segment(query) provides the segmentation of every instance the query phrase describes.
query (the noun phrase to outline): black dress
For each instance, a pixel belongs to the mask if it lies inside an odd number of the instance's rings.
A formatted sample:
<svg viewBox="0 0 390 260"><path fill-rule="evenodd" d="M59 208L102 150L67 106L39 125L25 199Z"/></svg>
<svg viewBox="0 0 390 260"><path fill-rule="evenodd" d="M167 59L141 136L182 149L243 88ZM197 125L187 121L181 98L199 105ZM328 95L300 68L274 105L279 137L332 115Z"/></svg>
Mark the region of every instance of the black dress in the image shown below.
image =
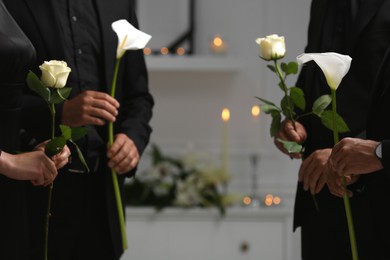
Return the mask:
<svg viewBox="0 0 390 260"><path fill-rule="evenodd" d="M20 119L22 90L28 70L35 57L35 50L30 42L17 25L5 7L2 0L0 0L0 148L4 151L11 153L17 152L19 148ZM27 259L28 235L27 219L24 188L25 182L12 180L0 174L0 260L21 260Z"/></svg>

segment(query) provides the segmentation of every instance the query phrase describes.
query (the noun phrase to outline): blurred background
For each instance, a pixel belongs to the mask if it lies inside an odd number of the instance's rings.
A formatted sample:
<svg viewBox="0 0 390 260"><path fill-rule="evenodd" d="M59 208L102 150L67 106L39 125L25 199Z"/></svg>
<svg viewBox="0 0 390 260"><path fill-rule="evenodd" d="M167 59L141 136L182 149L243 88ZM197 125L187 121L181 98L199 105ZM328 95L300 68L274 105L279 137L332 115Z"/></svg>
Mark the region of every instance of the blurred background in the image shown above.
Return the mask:
<svg viewBox="0 0 390 260"><path fill-rule="evenodd" d="M255 96L279 102L282 94L278 86L278 81L274 74L266 68L267 63L258 57L258 46L254 39L271 34L285 36L287 54L283 61L295 61L295 57L304 51L310 7L310 0L138 0L137 6L140 29L154 36L145 51L149 73L150 89L156 102L151 123L153 130L151 141L139 165L138 178L150 173L156 164L153 147L157 147L165 156L183 161L192 157L192 166L196 167L197 159L222 170L229 177L217 191L221 194L233 194L235 199L222 217L217 209L201 207L167 207L157 212L154 207L139 207L129 206L127 210L127 223L129 246L124 259L199 259L263 259L267 260L300 259L300 249L299 232L292 233L292 216L299 161L294 161L283 155L275 148L269 133L270 117L264 114L251 114L252 107L259 104ZM230 117L224 121L220 115L225 107L230 111ZM289 87L295 83L296 76L288 78Z"/></svg>

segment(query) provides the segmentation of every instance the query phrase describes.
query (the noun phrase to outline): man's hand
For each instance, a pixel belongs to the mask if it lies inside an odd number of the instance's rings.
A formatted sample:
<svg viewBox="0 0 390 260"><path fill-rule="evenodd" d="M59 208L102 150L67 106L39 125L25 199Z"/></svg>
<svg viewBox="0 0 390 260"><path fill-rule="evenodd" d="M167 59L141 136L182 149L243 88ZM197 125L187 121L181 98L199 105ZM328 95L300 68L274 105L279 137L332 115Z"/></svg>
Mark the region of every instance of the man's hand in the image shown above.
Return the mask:
<svg viewBox="0 0 390 260"><path fill-rule="evenodd" d="M359 179L359 175L341 176L336 172L331 169L328 162L328 167L329 171L327 181L327 185L329 189L330 192L334 195L339 197L343 197L344 193L347 192L349 197L352 197L353 195L352 191L348 190L345 190L342 178L345 178L345 182L347 186L354 183Z"/></svg>
<svg viewBox="0 0 390 260"><path fill-rule="evenodd" d="M111 147L108 147L107 154L109 161L108 163L109 167L114 169L118 174L122 174L126 173L135 168L138 163L140 159L138 150L133 141L124 134L116 134L114 142Z"/></svg>
<svg viewBox="0 0 390 260"><path fill-rule="evenodd" d="M64 102L62 116L62 123L71 127L77 127L90 124L95 125L103 125L107 122L114 122L118 114L119 102L106 93L95 91L84 91L79 94L75 97L71 99Z"/></svg>
<svg viewBox="0 0 390 260"><path fill-rule="evenodd" d="M302 162L299 172L299 181L303 183L304 190L309 190L313 194L318 194L327 182L328 171L327 162L332 150L329 148L327 149L321 149L314 152Z"/></svg>
<svg viewBox="0 0 390 260"><path fill-rule="evenodd" d="M282 122L282 123L280 131L275 135L274 142L277 148L284 153L288 155L292 158L294 158L298 159L302 157L302 153L288 153L288 151L284 148L282 143L277 140L277 139L281 139L287 141L293 141L298 143L302 143L306 140L307 136L306 130L305 129L303 125L298 122L295 122L295 130L294 127L293 122L287 119Z"/></svg>
<svg viewBox="0 0 390 260"><path fill-rule="evenodd" d="M379 142L370 140L366 140L357 138L344 138L338 143L333 147L331 155L329 161L330 166L339 176L355 174L362 174L374 172L379 170L383 168L381 161L377 158L375 154L375 150Z"/></svg>

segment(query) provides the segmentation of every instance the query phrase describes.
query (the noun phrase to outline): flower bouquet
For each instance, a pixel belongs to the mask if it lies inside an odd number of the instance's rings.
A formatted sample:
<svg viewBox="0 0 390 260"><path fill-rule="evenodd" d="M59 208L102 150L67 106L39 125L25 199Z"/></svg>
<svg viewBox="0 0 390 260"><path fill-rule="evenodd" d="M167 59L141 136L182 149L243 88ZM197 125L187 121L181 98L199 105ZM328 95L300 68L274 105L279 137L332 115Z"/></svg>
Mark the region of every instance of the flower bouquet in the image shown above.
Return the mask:
<svg viewBox="0 0 390 260"><path fill-rule="evenodd" d="M152 149L152 167L138 174L130 183L126 184L126 192L129 199L127 203L131 206L153 206L158 210L172 206L189 208L192 207L217 207L221 215L225 215L226 206L233 204L234 197L223 193L223 186L229 181L229 176L221 168L217 168L201 162L193 157L176 158L165 156L157 146L153 144Z"/></svg>

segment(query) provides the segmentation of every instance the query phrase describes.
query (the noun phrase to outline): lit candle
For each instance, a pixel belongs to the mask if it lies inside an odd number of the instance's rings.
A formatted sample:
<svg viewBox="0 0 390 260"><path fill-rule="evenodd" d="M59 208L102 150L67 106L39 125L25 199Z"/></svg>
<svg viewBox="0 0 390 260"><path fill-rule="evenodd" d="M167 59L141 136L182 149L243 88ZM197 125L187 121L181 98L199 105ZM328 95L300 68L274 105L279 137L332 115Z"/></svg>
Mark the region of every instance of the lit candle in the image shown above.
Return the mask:
<svg viewBox="0 0 390 260"><path fill-rule="evenodd" d="M210 48L213 53L217 54L221 54L225 53L227 49L227 45L225 41L220 37L222 36L216 35L212 40L210 44Z"/></svg>
<svg viewBox="0 0 390 260"><path fill-rule="evenodd" d="M224 108L222 111L221 116L223 123L222 145L222 165L224 173L227 174L228 170L228 123L230 119L230 112L228 108Z"/></svg>
<svg viewBox="0 0 390 260"><path fill-rule="evenodd" d="M260 106L257 105L253 105L251 109L252 120L253 128L251 132L253 133L253 137L252 135L253 140L250 141L252 149L254 154L257 154L260 144L260 124L259 126L260 121L259 120L261 112Z"/></svg>

